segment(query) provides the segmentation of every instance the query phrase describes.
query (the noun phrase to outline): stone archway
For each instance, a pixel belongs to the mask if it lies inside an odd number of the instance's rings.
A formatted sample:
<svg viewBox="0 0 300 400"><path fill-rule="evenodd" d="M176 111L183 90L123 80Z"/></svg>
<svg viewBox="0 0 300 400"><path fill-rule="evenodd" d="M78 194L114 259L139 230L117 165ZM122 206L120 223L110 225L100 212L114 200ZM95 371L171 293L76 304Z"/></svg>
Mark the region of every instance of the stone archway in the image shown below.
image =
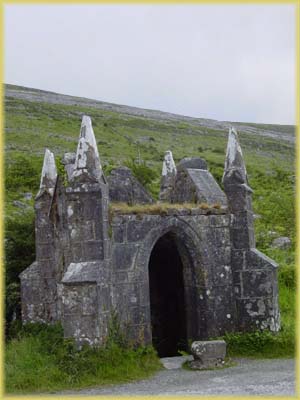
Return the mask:
<svg viewBox="0 0 300 400"><path fill-rule="evenodd" d="M143 310L144 316L144 343L154 344L151 322L150 280L149 273L149 265L152 253L156 245L162 237L171 235L179 254L182 265L182 270L184 290L184 296L186 328L186 339L189 344L192 341L207 338L207 306L206 299L204 294L206 290L206 274L203 259L206 255L206 243L192 224L179 217L175 216L167 218L160 218L155 227L151 228L141 244L134 263L136 273L142 283L145 283L148 289L145 293L144 303L145 307ZM142 282L142 278L146 278L145 282Z"/></svg>
<svg viewBox="0 0 300 400"><path fill-rule="evenodd" d="M184 266L177 245L176 236L174 232L168 232L158 239L152 250L149 261L149 282L152 342L158 353L162 357L173 356L178 355L178 350L187 350L187 326L184 276Z"/></svg>

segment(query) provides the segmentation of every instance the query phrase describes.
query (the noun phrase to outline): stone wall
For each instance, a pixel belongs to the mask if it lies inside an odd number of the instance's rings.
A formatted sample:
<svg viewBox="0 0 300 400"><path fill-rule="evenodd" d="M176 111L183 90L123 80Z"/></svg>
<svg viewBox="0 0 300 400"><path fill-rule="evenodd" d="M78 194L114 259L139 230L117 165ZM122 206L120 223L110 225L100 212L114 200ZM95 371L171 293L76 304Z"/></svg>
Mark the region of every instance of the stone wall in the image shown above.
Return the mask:
<svg viewBox="0 0 300 400"><path fill-rule="evenodd" d="M177 245L183 262L185 294L188 333L190 338L204 338L233 330L236 322L236 311L232 283L230 236L229 231L230 215L203 215L203 212L195 210L195 215L186 215L183 209L175 215L166 216L154 215L145 215L139 216L127 215L114 217L112 221L112 262L114 287L113 296L113 305L120 313L123 322L131 327L136 339L142 335L147 342L151 341L149 285L149 261L152 249L157 241L165 234L172 232Z"/></svg>

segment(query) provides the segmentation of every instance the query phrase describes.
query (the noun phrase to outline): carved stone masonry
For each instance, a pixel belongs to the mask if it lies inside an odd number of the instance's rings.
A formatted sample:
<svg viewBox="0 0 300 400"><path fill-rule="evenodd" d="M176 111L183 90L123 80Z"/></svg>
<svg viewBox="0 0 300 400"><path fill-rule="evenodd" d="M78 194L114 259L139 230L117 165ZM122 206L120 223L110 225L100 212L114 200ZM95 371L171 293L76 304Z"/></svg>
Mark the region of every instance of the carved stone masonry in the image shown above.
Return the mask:
<svg viewBox="0 0 300 400"><path fill-rule="evenodd" d="M249 186L245 164L236 131L230 128L223 180L224 193L209 171L206 162L199 158L183 159L176 167L171 151L165 152L162 173L160 200L171 204L167 211L149 211L154 200L136 179L128 168L121 167L113 171L107 180L104 175L90 118L84 115L76 154L66 153L63 159L67 178L62 179L57 173L53 154L46 149L40 188L35 201L36 221L36 261L20 274L23 322L63 323L65 337L74 337L79 347L84 343L101 346L108 336L111 318L116 312L128 338L135 343L153 343L161 356L175 355L178 349L185 349L189 342L219 336L227 332L263 329L278 331L280 326L278 302L277 264L255 248L252 203L252 191ZM130 205L145 204L144 211L127 213L109 211L109 206L117 202L124 202ZM186 207L184 203L191 203L195 205Z"/></svg>

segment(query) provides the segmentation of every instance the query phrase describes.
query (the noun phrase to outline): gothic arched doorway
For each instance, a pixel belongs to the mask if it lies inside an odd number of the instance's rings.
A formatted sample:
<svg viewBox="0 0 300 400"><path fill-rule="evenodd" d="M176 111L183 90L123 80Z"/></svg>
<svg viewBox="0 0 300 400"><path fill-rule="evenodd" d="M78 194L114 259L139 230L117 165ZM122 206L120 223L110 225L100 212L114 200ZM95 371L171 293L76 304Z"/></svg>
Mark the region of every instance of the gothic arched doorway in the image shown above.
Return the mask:
<svg viewBox="0 0 300 400"><path fill-rule="evenodd" d="M183 263L178 250L176 242L176 237L174 233L169 232L158 239L151 253L149 263L149 278L151 319L152 333L152 342L160 357L174 356L179 355L178 350L187 350L187 326L183 269Z"/></svg>

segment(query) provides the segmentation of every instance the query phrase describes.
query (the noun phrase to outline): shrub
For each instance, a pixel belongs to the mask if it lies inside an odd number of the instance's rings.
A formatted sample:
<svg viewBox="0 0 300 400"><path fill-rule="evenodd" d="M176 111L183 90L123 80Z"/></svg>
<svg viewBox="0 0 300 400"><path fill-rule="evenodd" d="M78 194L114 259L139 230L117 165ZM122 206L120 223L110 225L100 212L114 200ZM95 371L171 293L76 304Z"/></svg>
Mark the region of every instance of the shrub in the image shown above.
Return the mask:
<svg viewBox="0 0 300 400"><path fill-rule="evenodd" d="M33 262L35 258L34 223L33 209L28 211L15 217L7 218L5 222L5 274L6 290L5 305L6 327L6 333L8 334L9 323L11 322L13 318L20 318L21 307L20 304L20 291L19 274Z"/></svg>
<svg viewBox="0 0 300 400"><path fill-rule="evenodd" d="M294 266L290 265L284 265L280 267L278 272L279 286L284 286L290 289L295 289L296 287L296 275Z"/></svg>
<svg viewBox="0 0 300 400"><path fill-rule="evenodd" d="M40 173L41 173L42 163L42 157L33 157L29 158L22 155L18 155L12 160L7 161L5 167L5 183L6 191L17 192L15 191L20 191L21 188L28 188L36 191L38 190Z"/></svg>
<svg viewBox="0 0 300 400"><path fill-rule="evenodd" d="M294 335L289 332L282 331L276 334L266 330L262 331L235 333L227 333L223 337L227 344L227 356L241 356L261 358L293 357L295 354L295 342Z"/></svg>
<svg viewBox="0 0 300 400"><path fill-rule="evenodd" d="M138 163L133 159L129 160L128 159L126 163L125 163L128 168L130 168L133 174L142 185L147 188L151 183L157 176L156 172L152 169L146 165L145 161L141 162L141 164Z"/></svg>

